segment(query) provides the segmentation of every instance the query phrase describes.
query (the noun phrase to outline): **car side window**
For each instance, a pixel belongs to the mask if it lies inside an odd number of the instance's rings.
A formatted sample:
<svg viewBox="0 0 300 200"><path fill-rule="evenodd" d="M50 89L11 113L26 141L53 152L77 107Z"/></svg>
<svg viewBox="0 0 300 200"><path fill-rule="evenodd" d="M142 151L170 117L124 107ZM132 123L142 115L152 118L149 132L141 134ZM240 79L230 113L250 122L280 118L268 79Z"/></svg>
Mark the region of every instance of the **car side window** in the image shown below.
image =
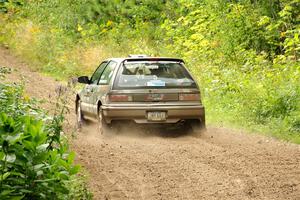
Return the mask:
<svg viewBox="0 0 300 200"><path fill-rule="evenodd" d="M110 62L109 62L102 74L99 82L100 85L105 85L109 84L110 81L112 77L114 70L117 65L117 62L112 61Z"/></svg>
<svg viewBox="0 0 300 200"><path fill-rule="evenodd" d="M100 65L96 70L92 76L90 81L92 85L93 84L98 84L98 82L103 71L104 71L105 67L107 64L107 62L104 62L100 64Z"/></svg>

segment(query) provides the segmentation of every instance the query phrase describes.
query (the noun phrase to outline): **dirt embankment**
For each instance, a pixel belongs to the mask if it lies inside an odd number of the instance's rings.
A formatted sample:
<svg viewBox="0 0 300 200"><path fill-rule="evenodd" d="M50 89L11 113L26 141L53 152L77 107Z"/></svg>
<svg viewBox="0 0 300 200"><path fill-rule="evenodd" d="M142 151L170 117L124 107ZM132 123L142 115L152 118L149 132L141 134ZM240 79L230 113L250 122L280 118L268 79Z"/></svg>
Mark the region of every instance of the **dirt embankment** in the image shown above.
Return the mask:
<svg viewBox="0 0 300 200"><path fill-rule="evenodd" d="M224 128L209 127L207 132L199 138L178 133L174 136L171 132L164 130L147 130L140 128L124 127L118 135L99 135L95 125L91 124L83 129L72 142L72 148L77 154L77 162L84 166L90 175L89 183L94 194L94 199L238 199L291 199L295 200L300 199L300 146L274 140L263 136L245 133ZM26 90L29 95L47 100L59 83L36 72L32 72L27 65L21 62L10 54L8 50L0 48L0 66L7 66L16 69L13 73L7 76L7 81L19 81L21 74L26 82ZM71 123L74 116L70 114L68 118Z"/></svg>

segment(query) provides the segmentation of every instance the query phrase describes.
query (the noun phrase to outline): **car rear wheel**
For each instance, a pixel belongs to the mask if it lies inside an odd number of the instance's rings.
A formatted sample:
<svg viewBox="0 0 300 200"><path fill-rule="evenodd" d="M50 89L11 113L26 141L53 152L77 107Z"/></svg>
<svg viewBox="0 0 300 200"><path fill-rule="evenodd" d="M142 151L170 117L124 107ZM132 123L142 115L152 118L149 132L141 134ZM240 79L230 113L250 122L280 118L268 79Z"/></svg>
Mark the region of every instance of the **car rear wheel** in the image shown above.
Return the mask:
<svg viewBox="0 0 300 200"><path fill-rule="evenodd" d="M191 129L193 135L198 136L199 136L206 131L206 127L204 123L203 123L199 120L190 120L189 122L188 120L188 125Z"/></svg>
<svg viewBox="0 0 300 200"><path fill-rule="evenodd" d="M81 105L80 101L77 101L76 110L76 126L77 130L81 131L84 121L84 117L81 111Z"/></svg>
<svg viewBox="0 0 300 200"><path fill-rule="evenodd" d="M98 130L100 134L103 134L108 132L110 128L108 124L106 122L104 118L103 111L101 108L102 107L99 107L98 112Z"/></svg>

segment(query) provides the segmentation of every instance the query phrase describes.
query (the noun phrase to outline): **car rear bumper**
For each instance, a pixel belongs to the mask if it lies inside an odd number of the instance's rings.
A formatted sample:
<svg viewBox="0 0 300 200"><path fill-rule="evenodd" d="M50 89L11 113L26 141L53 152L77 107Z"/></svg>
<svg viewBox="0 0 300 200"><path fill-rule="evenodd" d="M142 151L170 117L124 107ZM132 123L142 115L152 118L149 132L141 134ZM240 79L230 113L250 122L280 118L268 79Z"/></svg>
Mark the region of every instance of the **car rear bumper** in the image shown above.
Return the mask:
<svg viewBox="0 0 300 200"><path fill-rule="evenodd" d="M125 105L127 106L121 105L115 106L107 105L103 105L102 108L105 119L108 123L115 120L132 120L138 123L176 123L182 120L191 119L198 119L205 124L205 108L201 105L163 105L133 106ZM160 121L151 121L147 119L147 113L150 112L156 112L154 111L166 112L166 120Z"/></svg>

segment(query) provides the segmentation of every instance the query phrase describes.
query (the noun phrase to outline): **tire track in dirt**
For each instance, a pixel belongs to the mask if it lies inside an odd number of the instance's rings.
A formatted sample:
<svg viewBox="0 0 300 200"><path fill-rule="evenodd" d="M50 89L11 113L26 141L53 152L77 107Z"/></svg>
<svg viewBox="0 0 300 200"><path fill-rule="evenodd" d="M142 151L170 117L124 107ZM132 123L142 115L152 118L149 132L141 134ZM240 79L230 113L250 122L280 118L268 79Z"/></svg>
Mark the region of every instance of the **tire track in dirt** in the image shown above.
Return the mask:
<svg viewBox="0 0 300 200"><path fill-rule="evenodd" d="M199 199L281 199L296 200L300 199L300 145L277 141L271 138L253 134L246 134L242 131L223 128L209 127L209 131L198 138L178 133L172 135L171 131L152 129L143 129L127 127L121 130L119 134L109 135L101 135L97 133L97 127L93 124L88 124L81 133L77 133L75 139L70 139L72 143L72 148L77 154L76 161L82 165L90 175L89 184L94 194L94 199ZM53 80L29 69L27 65L12 55L8 50L0 48L0 65L14 68L13 73L7 76L6 82L19 82L21 74L26 84L26 92L31 96L41 99L49 100L49 94L53 94L59 82ZM73 129L74 113L70 113L66 118L72 123L67 126L69 133ZM42 105L47 109L51 108L50 104Z"/></svg>
<svg viewBox="0 0 300 200"><path fill-rule="evenodd" d="M157 136L140 137L139 135L133 136L119 135L115 135L110 137L98 136L100 141L104 141L108 144L107 151L100 153L107 155L117 150L116 158L111 161L117 165L115 166L103 166L103 168L116 168L115 173L121 173L123 169L118 166L123 165L132 169L142 171L146 178L144 179L145 184L151 183L147 189L147 199L221 199L260 199L297 199L299 195L299 146L275 141L266 142L269 138L252 135L242 135L231 133L224 133L228 137L238 136L243 137L247 143L252 140L251 146L240 146L238 142L234 143L228 148L226 142L220 144L212 138L219 137L223 137L222 134L216 135L217 130L212 129L213 133L207 133L201 138L196 138L188 136L184 136L176 138L165 138ZM132 178L139 185L135 174L132 174ZM139 195L134 198L132 195L130 199L140 199ZM120 145L122 146L122 150L118 150ZM265 140L266 145L260 141ZM282 151L277 151L279 147Z"/></svg>

